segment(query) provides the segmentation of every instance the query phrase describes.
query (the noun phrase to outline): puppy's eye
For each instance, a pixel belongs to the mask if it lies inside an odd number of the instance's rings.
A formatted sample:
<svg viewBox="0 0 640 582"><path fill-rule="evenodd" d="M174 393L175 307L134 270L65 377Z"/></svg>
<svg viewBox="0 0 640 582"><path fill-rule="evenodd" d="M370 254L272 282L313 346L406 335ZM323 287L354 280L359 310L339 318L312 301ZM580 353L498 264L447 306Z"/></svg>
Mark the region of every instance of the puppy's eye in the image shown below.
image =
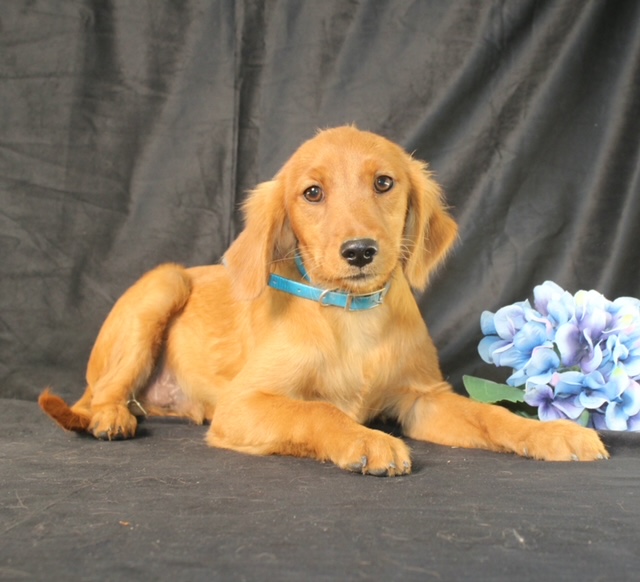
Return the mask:
<svg viewBox="0 0 640 582"><path fill-rule="evenodd" d="M304 191L303 195L306 200L311 203L318 203L323 201L324 197L324 192L320 186L315 185L308 188Z"/></svg>
<svg viewBox="0 0 640 582"><path fill-rule="evenodd" d="M374 188L377 193L385 193L389 191L394 187L394 183L393 179L389 176L385 175L380 175L375 178L374 183Z"/></svg>

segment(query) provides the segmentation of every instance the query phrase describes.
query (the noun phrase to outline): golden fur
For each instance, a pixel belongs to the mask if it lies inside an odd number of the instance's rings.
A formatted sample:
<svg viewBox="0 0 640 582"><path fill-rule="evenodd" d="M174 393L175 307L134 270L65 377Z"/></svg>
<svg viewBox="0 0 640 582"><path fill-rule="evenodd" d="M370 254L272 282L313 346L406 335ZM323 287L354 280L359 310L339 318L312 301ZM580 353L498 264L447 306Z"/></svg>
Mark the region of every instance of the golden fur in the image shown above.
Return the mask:
<svg viewBox="0 0 640 582"><path fill-rule="evenodd" d="M207 437L209 445L254 454L282 454L314 457L349 470L380 475L396 475L411 472L410 452L403 440L364 426L379 415L399 420L407 437L449 445L512 452L542 460L591 460L608 456L596 433L566 421L546 423L520 418L498 407L478 403L455 394L440 372L437 355L411 290L425 288L430 273L441 262L456 238L457 227L445 209L440 189L425 165L382 137L347 126L324 131L301 146L273 180L257 186L245 204L246 227L224 256L224 265L186 269L174 264L163 265L142 277L117 302L102 327L89 360L86 392L72 408L47 390L40 396L41 407L65 428L109 439L134 437L137 421L133 413L186 416L196 422L211 421ZM280 292L267 286L270 272L301 281L292 257L298 249L314 285L366 295L391 283L383 304L369 311L351 312ZM339 252L344 241L372 239L379 249L372 261L364 266L351 266ZM393 187L381 194L373 185L380 175L393 178ZM304 198L311 186L320 187L318 200Z"/></svg>

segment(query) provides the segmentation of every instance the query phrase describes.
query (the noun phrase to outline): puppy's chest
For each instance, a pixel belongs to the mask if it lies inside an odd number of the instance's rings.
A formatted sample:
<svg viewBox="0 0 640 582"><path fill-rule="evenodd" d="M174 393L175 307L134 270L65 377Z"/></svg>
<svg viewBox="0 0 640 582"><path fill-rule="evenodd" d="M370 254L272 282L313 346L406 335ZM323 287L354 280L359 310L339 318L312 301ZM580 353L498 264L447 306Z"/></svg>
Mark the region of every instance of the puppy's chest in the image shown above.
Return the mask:
<svg viewBox="0 0 640 582"><path fill-rule="evenodd" d="M354 418L368 417L368 412L364 410L377 393L388 390L397 381L401 365L400 354L393 354L393 341L385 327L374 321L356 321L333 329L333 335L329 349L317 349L313 364L312 383L306 386L310 397L330 401Z"/></svg>

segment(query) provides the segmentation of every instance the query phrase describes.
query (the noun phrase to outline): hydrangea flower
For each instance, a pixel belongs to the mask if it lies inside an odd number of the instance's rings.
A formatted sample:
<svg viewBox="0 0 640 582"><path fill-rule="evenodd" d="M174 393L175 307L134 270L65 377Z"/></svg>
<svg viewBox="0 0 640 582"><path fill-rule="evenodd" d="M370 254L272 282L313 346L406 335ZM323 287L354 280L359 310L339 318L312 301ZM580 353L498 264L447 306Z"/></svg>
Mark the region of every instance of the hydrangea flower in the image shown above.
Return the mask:
<svg viewBox="0 0 640 582"><path fill-rule="evenodd" d="M569 395L561 396L555 393L553 388L547 384L530 384L525 393L524 400L530 405L538 408L539 418L545 421L563 419L577 420L583 414L584 408L577 401L576 396Z"/></svg>
<svg viewBox="0 0 640 582"><path fill-rule="evenodd" d="M485 310L481 317L481 328L484 335L477 348L484 362L512 369L506 384L524 389L524 401L537 408L540 420L568 419L581 422L588 417L588 424L598 429L621 430L640 430L640 300L624 296L612 302L596 291L579 291L573 295L549 280L533 290L533 305L527 300L503 307L494 313Z"/></svg>

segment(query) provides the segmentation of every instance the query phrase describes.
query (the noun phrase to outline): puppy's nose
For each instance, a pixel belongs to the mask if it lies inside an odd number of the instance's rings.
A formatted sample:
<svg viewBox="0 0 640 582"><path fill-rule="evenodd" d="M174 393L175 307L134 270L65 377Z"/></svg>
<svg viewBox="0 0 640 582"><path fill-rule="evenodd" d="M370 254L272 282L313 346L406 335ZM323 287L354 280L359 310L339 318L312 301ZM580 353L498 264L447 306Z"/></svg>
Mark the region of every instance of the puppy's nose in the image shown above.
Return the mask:
<svg viewBox="0 0 640 582"><path fill-rule="evenodd" d="M342 256L350 266L361 268L371 263L378 251L378 244L373 239L355 239L344 242L340 250Z"/></svg>

